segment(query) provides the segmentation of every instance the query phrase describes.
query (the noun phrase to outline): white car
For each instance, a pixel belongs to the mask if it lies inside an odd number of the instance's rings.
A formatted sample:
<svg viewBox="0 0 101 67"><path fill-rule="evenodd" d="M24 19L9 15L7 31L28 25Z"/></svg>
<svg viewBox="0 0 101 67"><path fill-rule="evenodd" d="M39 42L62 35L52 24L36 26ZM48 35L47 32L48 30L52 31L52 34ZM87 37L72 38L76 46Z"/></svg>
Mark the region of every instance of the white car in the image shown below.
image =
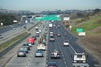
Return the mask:
<svg viewBox="0 0 101 67"><path fill-rule="evenodd" d="M38 50L46 50L46 46L43 44L39 44L37 47Z"/></svg>
<svg viewBox="0 0 101 67"><path fill-rule="evenodd" d="M69 41L64 41L63 44L65 46L69 46Z"/></svg>

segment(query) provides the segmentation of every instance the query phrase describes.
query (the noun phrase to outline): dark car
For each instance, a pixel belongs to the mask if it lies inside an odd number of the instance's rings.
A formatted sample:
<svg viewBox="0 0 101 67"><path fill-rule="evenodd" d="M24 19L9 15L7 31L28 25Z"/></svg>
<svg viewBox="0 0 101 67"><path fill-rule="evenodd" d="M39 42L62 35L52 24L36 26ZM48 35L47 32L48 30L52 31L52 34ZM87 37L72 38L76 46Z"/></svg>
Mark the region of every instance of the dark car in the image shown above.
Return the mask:
<svg viewBox="0 0 101 67"><path fill-rule="evenodd" d="M30 49L30 47L28 43L21 45L28 48L29 51Z"/></svg>
<svg viewBox="0 0 101 67"><path fill-rule="evenodd" d="M37 34L34 36L39 37L39 33L35 33Z"/></svg>
<svg viewBox="0 0 101 67"><path fill-rule="evenodd" d="M25 50L18 50L17 53L17 57L26 57L26 53Z"/></svg>
<svg viewBox="0 0 101 67"><path fill-rule="evenodd" d="M54 36L50 36L50 41L55 41L55 40Z"/></svg>
<svg viewBox="0 0 101 67"><path fill-rule="evenodd" d="M33 37L35 41L36 40L36 36L32 36L32 39Z"/></svg>
<svg viewBox="0 0 101 67"><path fill-rule="evenodd" d="M56 62L48 62L47 67L58 67Z"/></svg>
<svg viewBox="0 0 101 67"><path fill-rule="evenodd" d="M59 33L56 35L59 37L62 35Z"/></svg>
<svg viewBox="0 0 101 67"><path fill-rule="evenodd" d="M24 51L27 53L28 53L28 48L26 46L22 46L18 49Z"/></svg>

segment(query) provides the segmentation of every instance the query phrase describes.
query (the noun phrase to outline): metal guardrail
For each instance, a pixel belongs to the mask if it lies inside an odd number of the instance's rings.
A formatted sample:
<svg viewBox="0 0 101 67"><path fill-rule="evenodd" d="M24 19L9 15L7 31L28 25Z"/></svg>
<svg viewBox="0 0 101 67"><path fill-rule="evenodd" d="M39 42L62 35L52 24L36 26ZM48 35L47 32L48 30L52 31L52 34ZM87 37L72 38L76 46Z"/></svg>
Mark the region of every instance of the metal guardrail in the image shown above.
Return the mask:
<svg viewBox="0 0 101 67"><path fill-rule="evenodd" d="M2 51L0 53L0 57L1 57L5 54L10 50L13 48L22 41L30 35L30 33L27 34L29 35L27 35L13 44L10 46L6 48ZM28 31L32 29L34 27L39 24L39 22L32 27L28 29Z"/></svg>
<svg viewBox="0 0 101 67"><path fill-rule="evenodd" d="M22 41L30 35L30 33L28 34L20 40L19 40L10 46L6 48L2 51L0 53L0 57L1 57L5 54L10 50L13 48Z"/></svg>

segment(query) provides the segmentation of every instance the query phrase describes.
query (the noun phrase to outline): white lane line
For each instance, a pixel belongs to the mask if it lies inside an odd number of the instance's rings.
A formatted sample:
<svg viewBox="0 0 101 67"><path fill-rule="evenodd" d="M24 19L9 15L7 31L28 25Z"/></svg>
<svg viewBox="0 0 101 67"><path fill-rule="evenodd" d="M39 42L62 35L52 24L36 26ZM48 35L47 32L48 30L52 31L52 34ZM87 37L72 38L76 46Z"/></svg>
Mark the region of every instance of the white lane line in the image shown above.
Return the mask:
<svg viewBox="0 0 101 67"><path fill-rule="evenodd" d="M98 64L94 64L95 67L100 67L100 65Z"/></svg>
<svg viewBox="0 0 101 67"><path fill-rule="evenodd" d="M75 53L77 53L75 49L70 45L70 46L74 52ZM70 37L69 40L69 42L72 38L69 34L68 36ZM60 29L63 31L64 31L62 28Z"/></svg>
<svg viewBox="0 0 101 67"><path fill-rule="evenodd" d="M65 58L62 59L65 61Z"/></svg>
<svg viewBox="0 0 101 67"><path fill-rule="evenodd" d="M59 48L62 54L63 57L64 55L62 49L61 48L58 42L59 41L57 41ZM65 56L63 59L63 60L65 64L65 67L66 65Z"/></svg>

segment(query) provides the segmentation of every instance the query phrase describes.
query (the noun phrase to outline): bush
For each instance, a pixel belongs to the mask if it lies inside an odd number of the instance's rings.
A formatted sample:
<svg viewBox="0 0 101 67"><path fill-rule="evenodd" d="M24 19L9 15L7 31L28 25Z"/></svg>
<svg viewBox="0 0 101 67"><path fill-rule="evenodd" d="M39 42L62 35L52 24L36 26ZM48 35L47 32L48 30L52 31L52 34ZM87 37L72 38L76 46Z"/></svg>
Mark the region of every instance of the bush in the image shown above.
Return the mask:
<svg viewBox="0 0 101 67"><path fill-rule="evenodd" d="M13 20L17 20L16 19L12 14L0 14L0 23L3 23L5 26L8 25L14 24Z"/></svg>

